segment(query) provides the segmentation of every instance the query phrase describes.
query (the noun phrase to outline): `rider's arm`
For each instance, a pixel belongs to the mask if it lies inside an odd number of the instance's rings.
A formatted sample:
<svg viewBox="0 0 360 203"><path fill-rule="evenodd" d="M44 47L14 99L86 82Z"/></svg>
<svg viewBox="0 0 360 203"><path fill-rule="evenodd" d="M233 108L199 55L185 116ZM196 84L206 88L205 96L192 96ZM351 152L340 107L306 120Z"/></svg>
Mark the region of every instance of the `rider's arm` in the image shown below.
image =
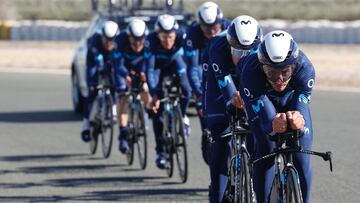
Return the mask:
<svg viewBox="0 0 360 203"><path fill-rule="evenodd" d="M209 68L213 69L213 72L215 76L217 85L218 85L220 91L221 91L225 104L227 107L231 104L231 100L234 95L236 95L237 90L232 78L230 70L232 65L232 61L227 61L223 54L219 54L215 51L211 51L211 53L209 59L210 63L207 64L209 64Z"/></svg>
<svg viewBox="0 0 360 203"><path fill-rule="evenodd" d="M129 75L129 72L125 65L125 59L124 57L120 57L118 63L118 65L116 67L116 73L121 76L125 78L125 77Z"/></svg>
<svg viewBox="0 0 360 203"><path fill-rule="evenodd" d="M315 83L315 70L313 66L307 57L300 52L299 58L300 56L301 58L299 64L301 67L298 72L296 72L292 78L295 91L294 94L292 101L291 100L290 110L294 111L298 111L302 114L304 114L306 110L307 111L309 103L310 102L312 89Z"/></svg>
<svg viewBox="0 0 360 203"><path fill-rule="evenodd" d="M272 126L272 121L276 114L276 109L272 103L266 95L265 88L266 80L265 76L260 72L262 71L259 64L252 64L248 61L246 56L245 60L240 60L237 67L241 69L240 83L241 83L240 93L245 105L249 123L252 124L256 122L259 123L260 130L267 134L274 134Z"/></svg>
<svg viewBox="0 0 360 203"><path fill-rule="evenodd" d="M145 52L145 57L146 55L145 61L146 71L146 75L149 88L150 94L152 95L156 95L159 91L159 89L157 87L157 79L156 81L157 75L157 71L155 71L155 55L154 55L150 52Z"/></svg>
<svg viewBox="0 0 360 203"><path fill-rule="evenodd" d="M202 94L201 89L201 85L199 75L197 69L202 67L199 67L199 52L194 46L194 38L192 34L192 30L189 29L186 39L184 41L184 46L185 54L184 52L185 58L184 56L187 66L187 72L189 80L190 85L197 97L200 97Z"/></svg>

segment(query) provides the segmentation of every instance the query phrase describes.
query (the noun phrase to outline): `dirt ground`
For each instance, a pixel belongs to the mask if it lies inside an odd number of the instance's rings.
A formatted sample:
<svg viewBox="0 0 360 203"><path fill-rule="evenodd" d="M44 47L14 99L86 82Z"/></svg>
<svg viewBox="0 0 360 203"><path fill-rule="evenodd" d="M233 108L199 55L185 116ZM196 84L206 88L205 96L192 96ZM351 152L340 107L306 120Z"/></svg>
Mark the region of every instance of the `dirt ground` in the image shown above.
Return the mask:
<svg viewBox="0 0 360 203"><path fill-rule="evenodd" d="M306 53L314 65L316 72L316 87L335 88L360 89L360 45L319 45L299 44L300 48ZM77 44L76 42L14 42L0 41L0 68L34 68L57 69L69 69L73 55L74 50Z"/></svg>

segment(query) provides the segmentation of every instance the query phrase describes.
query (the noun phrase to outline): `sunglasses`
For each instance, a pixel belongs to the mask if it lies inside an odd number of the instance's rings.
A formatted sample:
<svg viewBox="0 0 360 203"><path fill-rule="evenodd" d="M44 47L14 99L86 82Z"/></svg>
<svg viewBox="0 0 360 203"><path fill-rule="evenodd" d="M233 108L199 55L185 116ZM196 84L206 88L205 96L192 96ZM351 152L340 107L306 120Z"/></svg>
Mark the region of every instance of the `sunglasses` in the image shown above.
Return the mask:
<svg viewBox="0 0 360 203"><path fill-rule="evenodd" d="M251 50L246 50L236 49L232 47L231 48L231 54L236 57L238 58L242 58L242 57L247 55Z"/></svg>
<svg viewBox="0 0 360 203"><path fill-rule="evenodd" d="M129 41L132 45L133 44L140 42L141 43L145 41L145 37L141 37L137 38L133 37L129 37Z"/></svg>
<svg viewBox="0 0 360 203"><path fill-rule="evenodd" d="M270 82L276 82L279 80L281 80L283 82L290 80L291 76L292 76L294 67L293 65L289 65L282 68L278 68L272 67L268 65L263 65L262 67L265 74L267 78Z"/></svg>
<svg viewBox="0 0 360 203"><path fill-rule="evenodd" d="M221 32L222 28L221 30L221 26L220 24L216 24L212 26L209 26L201 24L200 26L202 31L206 34L204 35L209 35L209 36L213 34L217 34L217 33Z"/></svg>

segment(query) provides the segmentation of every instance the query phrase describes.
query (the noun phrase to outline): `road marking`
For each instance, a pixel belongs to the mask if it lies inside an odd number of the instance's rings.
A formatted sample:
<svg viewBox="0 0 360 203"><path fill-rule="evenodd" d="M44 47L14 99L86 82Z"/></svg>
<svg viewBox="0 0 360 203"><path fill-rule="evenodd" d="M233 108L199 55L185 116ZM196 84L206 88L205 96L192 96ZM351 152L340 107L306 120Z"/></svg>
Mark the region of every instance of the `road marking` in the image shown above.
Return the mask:
<svg viewBox="0 0 360 203"><path fill-rule="evenodd" d="M6 68L0 67L0 72L9 73L23 73L40 74L48 74L65 75L69 75L71 74L70 69L49 69L31 68Z"/></svg>

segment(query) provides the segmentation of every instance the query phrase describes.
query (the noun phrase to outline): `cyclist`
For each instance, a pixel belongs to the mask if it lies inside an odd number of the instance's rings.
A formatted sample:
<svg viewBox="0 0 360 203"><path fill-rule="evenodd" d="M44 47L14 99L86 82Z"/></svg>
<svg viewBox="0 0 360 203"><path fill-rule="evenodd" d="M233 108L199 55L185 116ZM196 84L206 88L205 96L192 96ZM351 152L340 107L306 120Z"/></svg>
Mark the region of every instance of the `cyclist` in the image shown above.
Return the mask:
<svg viewBox="0 0 360 203"><path fill-rule="evenodd" d="M115 37L119 34L119 29L117 23L110 21L106 21L103 26L100 33L96 33L88 39L88 47L86 65L86 75L87 85L89 88L89 94L86 100L84 108L83 123L81 136L83 141L86 142L90 141L89 120L89 114L92 107L93 102L96 96L97 92L95 87L98 85L98 74L111 74L111 79L114 84L114 72L120 58L120 53L118 52L117 45L115 41Z"/></svg>
<svg viewBox="0 0 360 203"><path fill-rule="evenodd" d="M230 121L227 111L231 105L232 100L234 106L238 108L243 108L240 96L233 80L236 68L236 65L241 58L248 54L252 54L256 51L257 45L262 41L262 32L255 19L246 15L242 15L233 20L227 30L212 39L208 45L204 57L203 69L204 73L204 104L203 109L207 124L214 142L211 146L209 160L211 180L210 202L221 202L227 185L228 177L228 161L231 151L230 136L222 137L222 135L229 133L230 129L229 125Z"/></svg>
<svg viewBox="0 0 360 203"><path fill-rule="evenodd" d="M162 139L162 130L163 126L162 121L162 106L159 99L162 97L162 79L166 76L170 76L174 74L177 76L181 84L182 93L184 97L181 100L181 107L182 115L184 115L184 120L185 128L189 130L189 119L186 120L186 111L191 95L191 88L188 82L186 71L186 65L183 59L183 50L182 46L184 37L184 32L180 29L178 24L174 17L170 15L165 14L159 16L155 24L155 31L149 34L145 43L146 49L145 54L147 57L147 76L149 88L153 99L152 105L153 107L154 115L152 115L154 132L156 140L156 153L157 151L156 165L161 169L165 168L166 164L166 160L163 154Z"/></svg>
<svg viewBox="0 0 360 203"><path fill-rule="evenodd" d="M199 6L197 13L197 20L193 22L189 28L188 28L184 46L185 52L185 60L187 64L187 71L190 84L195 95L198 113L200 119L200 123L202 131L202 151L203 157L206 163L208 163L208 159L206 149L206 145L207 137L205 129L206 128L205 121L202 114L201 109L201 103L202 93L201 82L202 78L201 57L204 50L210 39L214 37L217 34L224 30L229 26L230 22L229 20L223 18L223 14L218 5L212 2L205 2Z"/></svg>
<svg viewBox="0 0 360 203"><path fill-rule="evenodd" d="M126 112L127 102L127 98L125 94L128 88L132 83L134 78L138 82L142 81L143 82L141 97L144 103L144 106L147 107L150 102L151 98L146 81L145 67L144 52L144 44L145 38L148 34L148 29L144 21L138 19L134 19L127 25L126 32L122 32L117 38L116 41L119 46L119 51L121 55L120 64L118 67L119 76L117 77L117 81L120 87L120 99L118 107L119 133L119 149L122 153L126 153L129 149L129 146L126 139L128 131L127 127L128 117Z"/></svg>
<svg viewBox="0 0 360 203"><path fill-rule="evenodd" d="M256 141L256 156L262 156L272 151L275 147L275 143L269 140L269 136L286 131L289 125L291 129L296 130L304 128L305 135L300 139L300 143L306 150L311 150L312 142L312 124L309 106L310 98L315 79L315 72L313 66L305 54L300 50L290 34L284 31L277 30L267 34L259 47L257 54L249 55L239 62L237 69L241 72L241 85L240 92L245 104L249 122L253 130ZM259 202L265 202L269 201L269 196L274 176L273 161L270 159L254 166L254 188ZM294 164L299 173L302 194L304 202L309 202L310 196L310 190L312 179L312 171L309 156L298 153L294 155Z"/></svg>

